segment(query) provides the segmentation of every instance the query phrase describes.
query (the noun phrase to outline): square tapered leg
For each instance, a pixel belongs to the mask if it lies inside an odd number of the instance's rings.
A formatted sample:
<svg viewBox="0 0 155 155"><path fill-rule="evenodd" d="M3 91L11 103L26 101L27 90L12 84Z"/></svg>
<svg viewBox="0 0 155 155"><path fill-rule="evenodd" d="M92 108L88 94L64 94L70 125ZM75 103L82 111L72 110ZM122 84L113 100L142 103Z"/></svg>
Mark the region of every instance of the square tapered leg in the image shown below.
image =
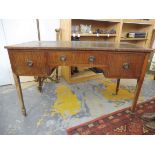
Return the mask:
<svg viewBox="0 0 155 155"><path fill-rule="evenodd" d="M23 115L26 116L26 111L24 103L22 91L20 81L19 75L18 77L17 75L13 73L14 78L17 92L18 97L19 101L19 102L21 109Z"/></svg>

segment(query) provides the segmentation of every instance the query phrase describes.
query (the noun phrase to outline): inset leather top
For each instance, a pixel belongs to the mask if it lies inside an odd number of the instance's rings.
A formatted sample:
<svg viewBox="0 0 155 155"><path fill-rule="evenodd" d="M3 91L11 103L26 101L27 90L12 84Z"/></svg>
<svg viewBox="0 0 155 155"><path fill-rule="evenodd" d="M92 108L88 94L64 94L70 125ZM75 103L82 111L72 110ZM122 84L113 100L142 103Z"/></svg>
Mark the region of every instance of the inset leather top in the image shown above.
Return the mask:
<svg viewBox="0 0 155 155"><path fill-rule="evenodd" d="M89 50L87 51L117 51L115 52L119 51L126 52L130 51L143 52L147 52L149 53L153 51L153 49L141 47L134 44L122 42L122 43L107 42L97 41L31 41L33 42L28 42L14 45L6 46L5 47L5 48L10 49L45 49L58 50L62 50L83 51Z"/></svg>

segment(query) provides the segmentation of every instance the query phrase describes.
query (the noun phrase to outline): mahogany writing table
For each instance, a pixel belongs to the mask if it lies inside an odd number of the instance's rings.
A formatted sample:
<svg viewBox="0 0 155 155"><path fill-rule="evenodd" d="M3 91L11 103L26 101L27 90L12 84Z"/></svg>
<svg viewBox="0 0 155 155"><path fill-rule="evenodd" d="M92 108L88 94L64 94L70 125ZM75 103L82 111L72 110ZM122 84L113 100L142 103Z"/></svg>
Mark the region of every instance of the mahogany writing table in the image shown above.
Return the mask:
<svg viewBox="0 0 155 155"><path fill-rule="evenodd" d="M74 66L93 67L97 67L103 70L104 76L109 78L126 79L137 79L137 85L131 109L135 110L137 102L140 92L141 88L144 78L147 65L147 60L148 62L149 55L153 50L151 49L140 47L136 45L128 43L118 43L95 41L67 41L69 42L61 41L36 41L30 42L11 46L5 46L8 50L10 60L18 95L22 112L26 117L26 109L25 109L19 76L35 76L42 77L50 75L52 69L59 66ZM117 89L118 91L118 84ZM118 82L119 85L119 79Z"/></svg>

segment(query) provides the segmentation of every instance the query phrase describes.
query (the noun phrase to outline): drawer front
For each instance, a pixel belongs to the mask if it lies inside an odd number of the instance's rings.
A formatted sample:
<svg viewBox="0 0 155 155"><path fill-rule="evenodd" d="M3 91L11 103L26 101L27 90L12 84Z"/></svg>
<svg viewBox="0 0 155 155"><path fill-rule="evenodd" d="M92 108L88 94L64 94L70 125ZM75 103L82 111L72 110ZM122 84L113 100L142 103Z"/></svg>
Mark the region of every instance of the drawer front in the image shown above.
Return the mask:
<svg viewBox="0 0 155 155"><path fill-rule="evenodd" d="M123 54L125 53L121 54L122 53L118 54L109 54L109 67L107 75L109 77L115 77L119 78L117 77L124 78L138 78L140 75L144 60L145 56L145 54L135 54L137 53L133 54L134 53L130 54Z"/></svg>
<svg viewBox="0 0 155 155"><path fill-rule="evenodd" d="M107 53L99 52L101 51L95 52L92 51L88 52L77 52L75 55L74 61L74 65L89 66L97 66L95 67L99 66L103 66L101 67L107 66L108 59L108 55Z"/></svg>
<svg viewBox="0 0 155 155"><path fill-rule="evenodd" d="M74 60L73 61L74 57L74 56L72 52L64 52L56 51L54 52L48 52L48 64L50 67L53 66L67 66L65 65L71 66L73 64Z"/></svg>
<svg viewBox="0 0 155 155"><path fill-rule="evenodd" d="M15 52L17 51L11 52L10 50L9 55L13 71L18 75L30 75L28 76L35 75L47 75L47 71L46 60L45 52L29 51L23 51Z"/></svg>

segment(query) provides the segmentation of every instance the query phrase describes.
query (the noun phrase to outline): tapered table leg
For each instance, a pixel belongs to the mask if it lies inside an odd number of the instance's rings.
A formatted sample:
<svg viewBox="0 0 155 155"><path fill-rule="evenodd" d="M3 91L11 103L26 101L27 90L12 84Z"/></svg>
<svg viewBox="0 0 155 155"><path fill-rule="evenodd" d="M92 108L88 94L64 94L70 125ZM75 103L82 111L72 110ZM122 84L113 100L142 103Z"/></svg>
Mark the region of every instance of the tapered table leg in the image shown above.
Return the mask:
<svg viewBox="0 0 155 155"><path fill-rule="evenodd" d="M116 90L116 96L118 94L120 82L120 79L117 79L117 83Z"/></svg>
<svg viewBox="0 0 155 155"><path fill-rule="evenodd" d="M42 91L42 84L43 82L41 77L38 77L38 89L41 93Z"/></svg>
<svg viewBox="0 0 155 155"><path fill-rule="evenodd" d="M141 89L144 79L147 66L147 63L149 55L146 55L145 58L143 65L143 66L140 77L138 78L137 83L135 94L131 109L133 111L135 111L138 99L138 98L140 94Z"/></svg>
<svg viewBox="0 0 155 155"><path fill-rule="evenodd" d="M17 75L13 73L14 78L16 87L17 93L19 100L19 102L21 109L23 115L26 116L26 111L23 98L21 86L20 81L19 75L18 77Z"/></svg>
<svg viewBox="0 0 155 155"><path fill-rule="evenodd" d="M137 83L135 94L135 95L132 105L131 110L134 111L135 111L135 110L137 103L140 92L143 82L143 80L138 80Z"/></svg>
<svg viewBox="0 0 155 155"><path fill-rule="evenodd" d="M58 71L58 67L56 67L56 83L60 82L59 81Z"/></svg>

